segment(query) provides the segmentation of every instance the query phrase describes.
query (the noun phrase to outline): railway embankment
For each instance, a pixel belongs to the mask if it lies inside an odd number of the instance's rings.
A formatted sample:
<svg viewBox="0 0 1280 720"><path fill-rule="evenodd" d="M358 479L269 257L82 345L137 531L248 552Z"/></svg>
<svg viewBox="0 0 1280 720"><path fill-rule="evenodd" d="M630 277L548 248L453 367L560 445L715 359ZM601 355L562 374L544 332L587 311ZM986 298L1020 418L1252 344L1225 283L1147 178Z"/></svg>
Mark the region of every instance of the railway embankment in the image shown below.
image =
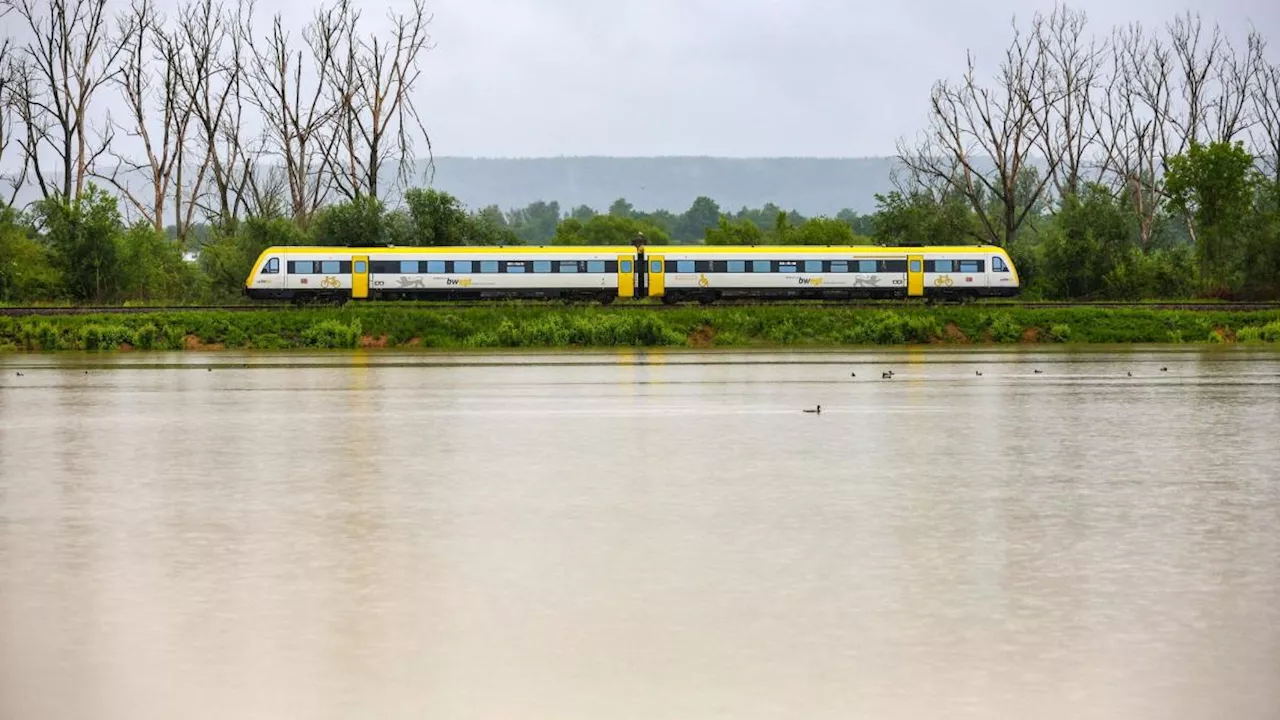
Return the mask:
<svg viewBox="0 0 1280 720"><path fill-rule="evenodd" d="M575 306L549 303L496 303L469 306L352 304L344 307L274 308L238 312L206 310L0 317L0 352L263 349L418 348L424 349L613 347L618 346L715 347L828 347L857 345L1063 343L1280 343L1280 310L1219 308L1190 310L1151 308L952 306L843 307L827 305L696 306L664 307Z"/></svg>

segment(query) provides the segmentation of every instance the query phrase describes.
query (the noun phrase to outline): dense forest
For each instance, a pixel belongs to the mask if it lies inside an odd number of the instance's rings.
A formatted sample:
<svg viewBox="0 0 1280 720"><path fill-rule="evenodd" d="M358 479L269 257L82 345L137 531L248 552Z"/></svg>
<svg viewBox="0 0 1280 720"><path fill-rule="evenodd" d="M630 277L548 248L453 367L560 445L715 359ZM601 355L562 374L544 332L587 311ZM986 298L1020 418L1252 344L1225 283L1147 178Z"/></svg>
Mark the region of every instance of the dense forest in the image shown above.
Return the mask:
<svg viewBox="0 0 1280 720"><path fill-rule="evenodd" d="M211 0L187 0L170 19L142 0L117 13L108 0L0 0L7 27L22 27L22 38L0 41L0 167L14 167L0 214L0 302L210 301L238 293L254 257L272 244L414 245L625 244L643 231L648 243L778 244L996 244L1010 249L1031 296L1058 298L1280 297L1280 65L1270 61L1264 38L1253 32L1240 47L1193 15L1178 16L1154 31L1133 24L1102 37L1089 31L1085 15L1062 6L1017 28L992 77L984 77L972 55L965 75L935 84L919 138L900 142L891 189L873 195L872 210L811 217L773 204L721 208L709 191L686 208L637 207L623 197L604 207L562 207L552 198L517 208L469 207L444 189L415 187L417 150L430 147L414 88L429 46L423 5L396 17L390 33L366 34L350 0L320 7L300 36L288 33L279 15L261 24L249 6L225 7ZM126 113L99 112L108 97L125 103ZM38 197L17 202L30 187Z"/></svg>

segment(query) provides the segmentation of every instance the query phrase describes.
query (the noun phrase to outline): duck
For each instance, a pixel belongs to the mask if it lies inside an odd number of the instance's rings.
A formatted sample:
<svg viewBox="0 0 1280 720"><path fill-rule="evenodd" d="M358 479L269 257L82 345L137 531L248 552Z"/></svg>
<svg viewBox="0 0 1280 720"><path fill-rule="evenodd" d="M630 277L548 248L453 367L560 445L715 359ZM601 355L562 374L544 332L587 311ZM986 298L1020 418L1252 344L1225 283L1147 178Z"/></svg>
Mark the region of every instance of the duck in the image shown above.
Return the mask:
<svg viewBox="0 0 1280 720"><path fill-rule="evenodd" d="M856 377L856 372L852 372L850 376L852 377Z"/></svg>
<svg viewBox="0 0 1280 720"><path fill-rule="evenodd" d="M1128 376L1126 377L1132 377L1132 373L1131 371L1127 371L1126 375Z"/></svg>
<svg viewBox="0 0 1280 720"><path fill-rule="evenodd" d="M817 405L815 408L809 409L807 408L802 411L806 413L821 414L821 405Z"/></svg>
<svg viewBox="0 0 1280 720"><path fill-rule="evenodd" d="M1043 371L1039 369L1034 369L1033 372L1035 374L1043 374Z"/></svg>
<svg viewBox="0 0 1280 720"><path fill-rule="evenodd" d="M975 376L979 376L980 377L983 375L981 371L975 371Z"/></svg>
<svg viewBox="0 0 1280 720"><path fill-rule="evenodd" d="M882 372L882 379L891 379L893 375L892 372Z"/></svg>
<svg viewBox="0 0 1280 720"><path fill-rule="evenodd" d="M16 371L16 376L21 377L25 376L24 375L22 372L18 371L17 373Z"/></svg>
<svg viewBox="0 0 1280 720"><path fill-rule="evenodd" d="M1160 368L1160 372L1168 372L1168 367L1166 366Z"/></svg>

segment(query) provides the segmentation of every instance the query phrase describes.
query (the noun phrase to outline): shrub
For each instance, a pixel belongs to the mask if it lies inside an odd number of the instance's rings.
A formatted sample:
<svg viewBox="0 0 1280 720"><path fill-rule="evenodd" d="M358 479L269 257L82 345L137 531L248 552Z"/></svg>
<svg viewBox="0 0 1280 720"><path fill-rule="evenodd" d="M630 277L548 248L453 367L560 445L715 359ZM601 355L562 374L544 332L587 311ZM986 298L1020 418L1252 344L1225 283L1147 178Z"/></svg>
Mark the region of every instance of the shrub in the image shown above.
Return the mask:
<svg viewBox="0 0 1280 720"><path fill-rule="evenodd" d="M79 334L80 348L87 351L112 350L117 348L121 344L132 340L132 336L126 327L115 325L105 325L89 324L82 327Z"/></svg>
<svg viewBox="0 0 1280 720"><path fill-rule="evenodd" d="M1022 329L1018 323L1007 313L1001 313L990 318L988 327L994 340L1002 343L1017 342L1020 338L1022 333Z"/></svg>
<svg viewBox="0 0 1280 720"><path fill-rule="evenodd" d="M346 349L356 347L362 334L360 319L354 319L349 326L335 320L327 320L316 323L304 330L301 337L304 345L308 347L331 349Z"/></svg>
<svg viewBox="0 0 1280 720"><path fill-rule="evenodd" d="M1049 338L1056 342L1069 342L1071 335L1071 329L1069 325L1065 324L1055 324L1051 326L1048 334Z"/></svg>
<svg viewBox="0 0 1280 720"><path fill-rule="evenodd" d="M153 324L147 323L138 328L133 335L133 343L135 347L144 350L151 350L156 348L160 335L159 329Z"/></svg>

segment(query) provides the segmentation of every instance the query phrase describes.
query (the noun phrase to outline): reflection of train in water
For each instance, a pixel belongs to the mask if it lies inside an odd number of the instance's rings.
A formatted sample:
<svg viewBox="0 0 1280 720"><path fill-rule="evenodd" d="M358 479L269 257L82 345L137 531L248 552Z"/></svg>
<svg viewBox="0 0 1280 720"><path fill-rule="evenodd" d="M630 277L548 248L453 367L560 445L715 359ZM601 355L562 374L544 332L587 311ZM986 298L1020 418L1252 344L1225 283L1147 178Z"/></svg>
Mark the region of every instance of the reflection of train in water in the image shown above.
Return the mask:
<svg viewBox="0 0 1280 720"><path fill-rule="evenodd" d="M515 297L589 298L609 302L617 298L660 297L669 302L692 300L711 302L721 297L796 298L870 298L1015 296L1019 291L1019 278L1005 250L990 246L923 247L838 246L518 246L514 247L272 247L261 253L246 281L245 293L254 298L305 299L437 298L456 299Z"/></svg>

